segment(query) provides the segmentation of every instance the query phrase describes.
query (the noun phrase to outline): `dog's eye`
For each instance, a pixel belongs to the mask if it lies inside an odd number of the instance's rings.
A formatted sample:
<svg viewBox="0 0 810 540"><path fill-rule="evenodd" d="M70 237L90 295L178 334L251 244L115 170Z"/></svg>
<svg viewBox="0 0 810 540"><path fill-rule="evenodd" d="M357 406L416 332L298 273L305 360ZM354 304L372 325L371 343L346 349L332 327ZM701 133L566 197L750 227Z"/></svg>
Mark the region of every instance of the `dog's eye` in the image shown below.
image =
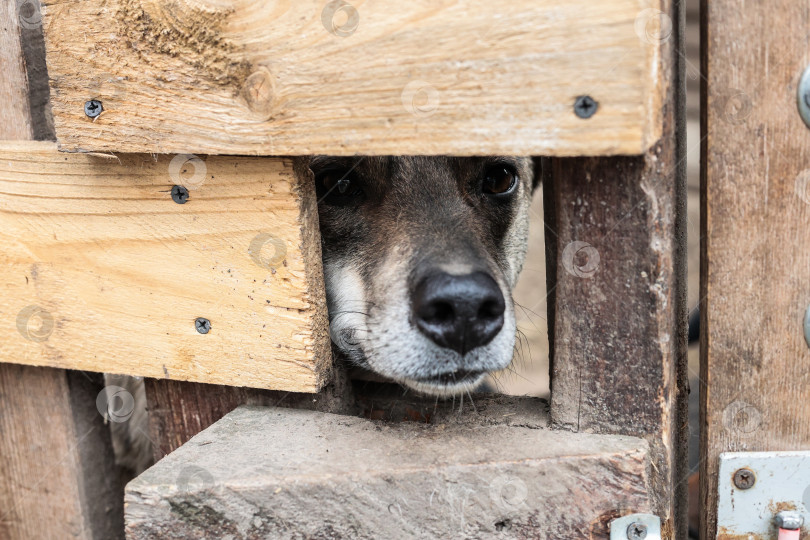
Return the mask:
<svg viewBox="0 0 810 540"><path fill-rule="evenodd" d="M355 199L363 195L363 192L356 178L352 176L350 170L334 169L319 172L315 176L317 196L319 201L322 201L332 205L344 205L349 204Z"/></svg>
<svg viewBox="0 0 810 540"><path fill-rule="evenodd" d="M490 166L486 169L482 188L484 193L489 194L498 195L510 193L514 189L517 184L517 180L516 175L512 169L505 165L498 164Z"/></svg>

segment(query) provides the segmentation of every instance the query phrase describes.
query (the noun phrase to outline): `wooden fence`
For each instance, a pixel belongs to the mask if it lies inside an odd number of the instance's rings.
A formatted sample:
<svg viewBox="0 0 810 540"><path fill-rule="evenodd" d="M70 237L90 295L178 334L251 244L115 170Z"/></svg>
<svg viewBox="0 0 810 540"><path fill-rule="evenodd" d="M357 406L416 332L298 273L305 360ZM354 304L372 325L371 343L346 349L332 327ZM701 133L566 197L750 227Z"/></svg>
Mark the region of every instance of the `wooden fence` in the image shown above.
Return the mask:
<svg viewBox="0 0 810 540"><path fill-rule="evenodd" d="M386 419L430 419L433 403L393 397L379 386L352 384L353 375L331 361L313 183L282 156L310 154L521 154L543 156L551 374L551 430L603 435L601 447L644 484L624 506L606 507L623 486L611 484L578 518L594 537L606 537L610 520L639 510L660 516L664 539L686 536L686 229L683 7L672 0L461 2L296 2L110 0L106 2L9 0L0 9L0 292L0 538L114 538L123 536L122 484L113 460L109 431L95 405L106 372L145 377L151 439L159 459L241 404L279 405ZM810 134L795 107L810 19L806 6L785 1L743 8L728 0L718 0L702 7L703 156L702 209L702 496L704 538L716 537L717 458L722 451L809 449L810 429L802 320L806 309L810 251L803 239L810 195L806 160ZM532 529L538 539L560 534L563 508ZM579 480L559 471L558 483L573 490ZM515 400L511 408L537 408L538 402ZM614 434L638 438L638 443L616 442ZM563 451L555 459L586 459ZM566 438L549 431L549 441Z"/></svg>
<svg viewBox="0 0 810 540"><path fill-rule="evenodd" d="M670 0L592 2L515 2L506 7L474 0L446 6L305 2L279 13L273 4L129 1L99 3L54 1L5 4L4 49L3 139L56 139L57 143L4 143L0 169L5 302L0 309L2 346L3 432L0 492L8 502L0 526L4 538L53 537L110 538L120 534L121 500L107 433L99 414L81 418L100 390L99 377L65 369L145 376L155 457L171 452L240 403L278 404L349 413L386 398L351 389L348 375L330 367L312 187L278 158L221 157L217 154L281 155L314 153L529 154L564 157L551 159L545 180L553 385L551 420L558 429L639 436L649 444L642 503L630 508L594 508L581 519L605 536L610 519L637 509L660 515L668 538L684 528L682 462L685 329L683 264L684 192L679 43L681 12ZM570 244L586 241L601 257L600 271L584 278L571 270Z"/></svg>

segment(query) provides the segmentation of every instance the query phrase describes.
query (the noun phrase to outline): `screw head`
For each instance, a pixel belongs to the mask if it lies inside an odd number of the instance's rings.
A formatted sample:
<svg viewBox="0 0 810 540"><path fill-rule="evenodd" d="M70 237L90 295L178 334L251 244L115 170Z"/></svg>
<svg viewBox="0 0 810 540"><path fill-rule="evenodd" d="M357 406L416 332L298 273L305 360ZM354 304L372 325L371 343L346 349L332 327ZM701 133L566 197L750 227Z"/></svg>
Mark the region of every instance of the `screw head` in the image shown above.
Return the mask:
<svg viewBox="0 0 810 540"><path fill-rule="evenodd" d="M738 489L745 490L749 489L754 486L756 479L754 472L746 468L742 468L735 471L733 478L733 483Z"/></svg>
<svg viewBox="0 0 810 540"><path fill-rule="evenodd" d="M634 522L628 526L627 533L627 538L630 540L641 540L647 537L648 529L646 525L642 523L638 522Z"/></svg>
<svg viewBox="0 0 810 540"><path fill-rule="evenodd" d="M207 334L211 328L211 324L209 320L205 318L200 317L195 320L195 327L197 331L201 334Z"/></svg>
<svg viewBox="0 0 810 540"><path fill-rule="evenodd" d="M177 185L172 187L171 192L172 199L178 204L184 204L188 201L189 197L189 193L188 189L183 186Z"/></svg>
<svg viewBox="0 0 810 540"><path fill-rule="evenodd" d="M95 118L99 116L103 110L103 107L101 102L97 100L90 100L84 103L84 111L86 115L90 118Z"/></svg>
<svg viewBox="0 0 810 540"><path fill-rule="evenodd" d="M577 116L583 119L587 119L593 116L597 112L599 104L591 96L580 96L576 98L574 106L574 111Z"/></svg>

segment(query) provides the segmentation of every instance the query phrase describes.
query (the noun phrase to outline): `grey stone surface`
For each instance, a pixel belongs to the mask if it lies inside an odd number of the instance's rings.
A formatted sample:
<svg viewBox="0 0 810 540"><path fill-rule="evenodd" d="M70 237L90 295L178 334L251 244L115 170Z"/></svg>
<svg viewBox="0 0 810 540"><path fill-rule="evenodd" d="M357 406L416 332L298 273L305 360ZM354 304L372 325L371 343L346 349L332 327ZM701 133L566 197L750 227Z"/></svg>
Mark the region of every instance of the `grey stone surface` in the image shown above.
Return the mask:
<svg viewBox="0 0 810 540"><path fill-rule="evenodd" d="M647 488L647 442L633 437L582 434L503 424L473 425L468 421L453 423L445 416L442 424L388 423L311 411L241 406L129 483L126 490L127 537L133 540L160 538L314 538L434 538L448 535L457 538L606 538L608 520L620 514L650 510Z"/></svg>

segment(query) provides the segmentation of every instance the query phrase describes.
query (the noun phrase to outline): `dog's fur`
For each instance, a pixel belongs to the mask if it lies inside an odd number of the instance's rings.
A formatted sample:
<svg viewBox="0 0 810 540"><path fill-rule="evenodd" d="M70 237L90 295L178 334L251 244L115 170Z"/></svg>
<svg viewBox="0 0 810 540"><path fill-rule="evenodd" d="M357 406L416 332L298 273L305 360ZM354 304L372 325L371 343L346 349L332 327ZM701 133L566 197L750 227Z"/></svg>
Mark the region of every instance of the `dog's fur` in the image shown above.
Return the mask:
<svg viewBox="0 0 810 540"><path fill-rule="evenodd" d="M437 395L455 395L477 386L488 372L506 368L512 360L516 329L511 289L515 286L527 249L530 198L540 176L531 158L505 157L469 158L439 157L365 157L347 158L313 157L296 159L297 174L317 176L325 170L334 170L362 195L341 198L339 205L334 204L334 194L318 186L320 228L331 337L338 348L351 362L416 390ZM413 323L411 295L421 277L435 269L454 276L478 272L492 276L504 298L503 326L490 341L463 354L440 346L418 331ZM136 408L130 421L112 426L118 461L138 474L151 463L143 387L141 379L108 377L108 383L123 386L135 396ZM512 193L500 197L482 193L482 180L488 166L506 166L515 173L517 183ZM456 373L474 374L455 377Z"/></svg>
<svg viewBox="0 0 810 540"><path fill-rule="evenodd" d="M352 362L414 389L431 394L448 395L470 390L489 372L506 368L512 360L516 329L511 290L515 285L527 251L530 199L537 180L531 158L510 157L464 158L444 157L363 157L347 158L315 157L298 159L297 169L314 173L316 183L321 172L331 170L351 181L350 190L358 189L362 194L331 204L329 189L318 184L320 226L331 336L336 345ZM411 317L411 294L420 276L435 269L457 276L477 271L487 273L497 282L506 303L502 330L488 343L463 354L437 345L418 331ZM515 191L500 197L482 193L482 179L488 167L507 166L518 177ZM453 373L472 372L476 375L454 380ZM434 379L444 374L443 383Z"/></svg>

